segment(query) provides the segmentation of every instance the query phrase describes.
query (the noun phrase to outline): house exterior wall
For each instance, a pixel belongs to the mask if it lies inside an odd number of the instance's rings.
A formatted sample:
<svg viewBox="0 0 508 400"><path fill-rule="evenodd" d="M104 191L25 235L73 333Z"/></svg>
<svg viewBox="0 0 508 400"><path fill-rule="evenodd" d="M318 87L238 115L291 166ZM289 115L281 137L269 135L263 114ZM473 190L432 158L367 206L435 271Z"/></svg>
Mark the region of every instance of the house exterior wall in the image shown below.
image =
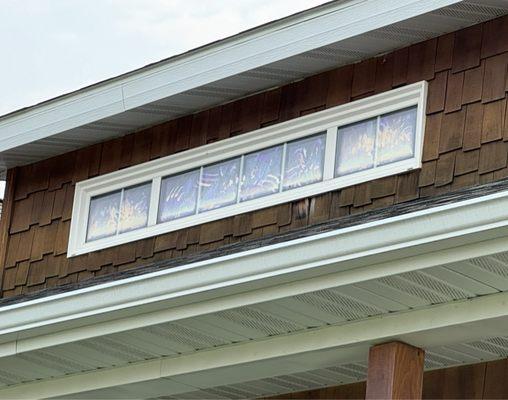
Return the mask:
<svg viewBox="0 0 508 400"><path fill-rule="evenodd" d="M148 264L155 261L216 248L226 244L266 236L344 216L501 179L508 176L508 114L506 110L508 51L508 18L504 17L401 49L392 53L316 75L297 82L175 120L123 137L10 171L11 194L4 207L2 245L5 249L0 271L3 278L1 286L4 297L28 293ZM421 80L429 81L426 127L422 169L365 183L286 204L240 215L72 258L66 256L75 183L96 176L247 132Z"/></svg>
<svg viewBox="0 0 508 400"><path fill-rule="evenodd" d="M424 372L422 396L423 399L503 399L508 398L508 383L506 379L508 372L508 359L430 371ZM325 388L282 395L278 395L269 399L364 399L366 388L365 381L351 384Z"/></svg>

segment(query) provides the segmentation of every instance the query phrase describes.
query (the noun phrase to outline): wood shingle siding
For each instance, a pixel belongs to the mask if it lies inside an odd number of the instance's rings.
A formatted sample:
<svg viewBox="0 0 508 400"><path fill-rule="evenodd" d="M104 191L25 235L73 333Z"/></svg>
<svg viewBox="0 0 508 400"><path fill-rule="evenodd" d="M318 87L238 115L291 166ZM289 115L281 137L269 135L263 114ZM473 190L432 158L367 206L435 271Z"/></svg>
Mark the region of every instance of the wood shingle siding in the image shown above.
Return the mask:
<svg viewBox="0 0 508 400"><path fill-rule="evenodd" d="M42 289L138 267L156 261L212 250L228 244L288 231L332 219L492 181L508 177L508 118L506 97L508 57L508 36L496 33L508 31L508 17L503 17L381 56L312 76L306 79L172 121L129 135L17 169L10 211L4 210L4 215L11 215L8 228L2 288L4 296L29 293ZM237 135L418 81L429 80L429 89L422 169L301 200L253 212L68 259L66 255L75 182Z"/></svg>

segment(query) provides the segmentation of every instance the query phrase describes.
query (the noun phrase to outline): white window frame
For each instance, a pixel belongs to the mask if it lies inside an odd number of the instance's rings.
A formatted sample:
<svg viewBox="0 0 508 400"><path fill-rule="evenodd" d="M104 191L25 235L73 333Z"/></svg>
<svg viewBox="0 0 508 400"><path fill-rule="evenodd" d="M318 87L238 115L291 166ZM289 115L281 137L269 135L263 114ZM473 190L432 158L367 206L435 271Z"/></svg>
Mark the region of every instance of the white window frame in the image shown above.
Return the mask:
<svg viewBox="0 0 508 400"><path fill-rule="evenodd" d="M355 101L227 139L79 182L76 184L67 256L71 257L205 223L239 214L288 202L383 177L421 168L427 89L427 81L413 84ZM157 216L161 179L166 176L182 172L315 134L321 132L327 132L323 178L320 182L216 209L190 216L157 224ZM395 111L403 109L417 105L417 112L414 156L408 159L339 177L334 177L337 131L339 127ZM86 242L86 236L90 201L92 197L152 180L152 189L147 227L114 236Z"/></svg>

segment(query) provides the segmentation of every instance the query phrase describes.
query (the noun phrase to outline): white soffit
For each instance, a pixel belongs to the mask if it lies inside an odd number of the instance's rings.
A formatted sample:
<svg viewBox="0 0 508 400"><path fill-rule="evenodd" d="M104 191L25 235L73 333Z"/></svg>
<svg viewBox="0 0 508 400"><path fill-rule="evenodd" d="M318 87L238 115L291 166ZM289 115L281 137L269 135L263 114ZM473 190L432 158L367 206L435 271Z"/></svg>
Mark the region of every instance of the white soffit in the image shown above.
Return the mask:
<svg viewBox="0 0 508 400"><path fill-rule="evenodd" d="M504 0L344 0L334 2L288 17L180 55L37 105L0 117L0 170L29 163L132 132L148 126L296 80L317 72L352 63L388 51L508 13L508 3Z"/></svg>
<svg viewBox="0 0 508 400"><path fill-rule="evenodd" d="M342 372L335 385L364 379L363 368L367 360L368 348L374 344L394 340L400 340L427 349L426 369L440 368L502 358L508 354L506 331L508 327L507 292L497 293L488 285L470 279L471 285L484 285L493 294L477 294L465 299L450 297L443 303L404 309L405 299L420 293L453 289L457 283L435 280L432 289L416 279L412 290L408 284L393 303L401 304L393 311L368 317L351 316L348 321L306 326L288 333L282 329L283 325L300 325L306 318L309 322L321 317L331 308L324 298L314 304L317 313L311 317L306 313L290 313L286 307L300 307L294 298L286 299L284 305L269 303L229 311L241 318L227 319L221 314L212 314L205 317L180 321L170 324L158 325L114 335L106 335L91 340L75 342L0 358L0 398L37 398L67 395L71 398L111 398L108 392L124 392L122 398L151 398L239 384L274 378L281 375L296 375L329 369ZM339 307L342 313L357 309L365 313L367 295L373 305L375 292L355 290L344 297L348 303ZM386 297L380 296L376 308L389 301ZM298 389L272 390L270 394L294 391ZM337 297L343 294L343 289L330 291ZM446 267L428 271L434 274ZM392 278L406 280L404 276L397 275ZM271 328L263 332L260 327ZM250 317L240 313L251 313ZM367 283L380 283L376 280Z"/></svg>

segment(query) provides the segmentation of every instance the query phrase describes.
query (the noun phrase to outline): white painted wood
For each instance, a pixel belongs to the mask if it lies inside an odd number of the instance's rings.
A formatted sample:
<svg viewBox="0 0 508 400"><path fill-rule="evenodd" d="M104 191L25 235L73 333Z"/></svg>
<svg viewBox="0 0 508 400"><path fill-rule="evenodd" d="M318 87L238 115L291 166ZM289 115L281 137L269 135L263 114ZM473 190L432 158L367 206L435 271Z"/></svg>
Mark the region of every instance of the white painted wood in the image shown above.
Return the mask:
<svg viewBox="0 0 508 400"><path fill-rule="evenodd" d="M326 143L324 161L324 167L323 180L328 181L334 178L335 160L336 153L337 149L337 127L331 127L327 129L326 136Z"/></svg>
<svg viewBox="0 0 508 400"><path fill-rule="evenodd" d="M423 123L425 114L427 82L420 82L279 124L260 129L253 132L138 165L77 183L75 193L67 256L70 257L200 224L250 211L283 203L389 175L404 172L421 166L421 150L423 143ZM323 181L310 185L251 200L164 223L154 224L155 207L158 203L158 194L162 177L189 170L315 134L321 132L327 132ZM415 157L372 169L336 178L334 176L337 127L405 108L410 106L417 106L417 130L415 140ZM86 242L86 230L90 198L137 184L153 179L152 195L148 227L97 240Z"/></svg>
<svg viewBox="0 0 508 400"><path fill-rule="evenodd" d="M149 210L147 226L151 226L157 224L158 210L159 202L161 187L161 177L156 177L152 179L151 193L150 197Z"/></svg>

